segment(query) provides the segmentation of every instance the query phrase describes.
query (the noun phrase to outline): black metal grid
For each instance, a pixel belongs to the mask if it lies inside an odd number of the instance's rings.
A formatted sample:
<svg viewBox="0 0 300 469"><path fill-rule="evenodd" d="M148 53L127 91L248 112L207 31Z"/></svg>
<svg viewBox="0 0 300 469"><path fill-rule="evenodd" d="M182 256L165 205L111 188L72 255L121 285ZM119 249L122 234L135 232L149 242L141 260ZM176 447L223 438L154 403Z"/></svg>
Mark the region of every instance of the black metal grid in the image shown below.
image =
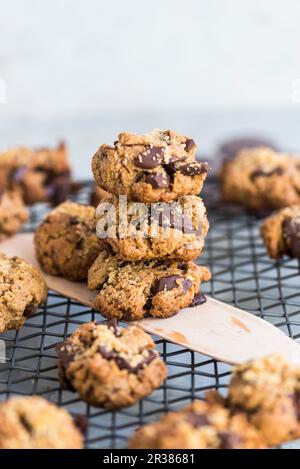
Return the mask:
<svg viewBox="0 0 300 469"><path fill-rule="evenodd" d="M20 331L12 331L0 336L5 341L7 353L7 362L0 365L0 400L15 395L39 394L74 413L87 415L89 425L86 441L86 448L111 448L126 447L127 440L137 426L155 420L165 411L182 407L196 397L202 397L206 389L217 388L222 392L227 386L230 375L230 366L155 337L158 349L169 368L168 378L161 388L135 406L115 412L95 408L83 403L77 394L61 390L58 380L55 344L64 340L78 325L91 320L100 319L100 315L92 310L53 292L49 292L46 303L35 316L29 319ZM286 259L277 263L269 259L259 236L259 221L240 210L222 206L218 199L216 181L207 181L204 195L211 226L205 250L199 261L209 266L213 274L213 280L204 287L205 292L223 301L230 303L262 317L271 322L295 339L300 336L300 315L299 264L296 260ZM32 208L30 223L25 228L30 232L48 209L44 204ZM90 185L86 184L75 199L82 202L88 201Z"/></svg>

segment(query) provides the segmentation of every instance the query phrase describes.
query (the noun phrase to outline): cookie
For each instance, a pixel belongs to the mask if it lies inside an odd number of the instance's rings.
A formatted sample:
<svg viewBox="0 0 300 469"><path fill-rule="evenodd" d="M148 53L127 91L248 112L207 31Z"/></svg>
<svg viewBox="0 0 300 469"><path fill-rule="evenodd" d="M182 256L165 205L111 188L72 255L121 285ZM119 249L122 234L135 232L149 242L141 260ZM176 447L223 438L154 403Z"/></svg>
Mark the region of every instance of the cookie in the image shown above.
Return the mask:
<svg viewBox="0 0 300 469"><path fill-rule="evenodd" d="M40 397L36 396L28 397L14 397L0 404L0 449L81 449L83 446L83 438L81 433L75 425L71 417L66 410L60 408Z"/></svg>
<svg viewBox="0 0 300 469"><path fill-rule="evenodd" d="M95 207L99 206L98 205L102 200L107 198L110 197L110 194L99 187L100 186L94 185L93 189L90 196L90 204Z"/></svg>
<svg viewBox="0 0 300 469"><path fill-rule="evenodd" d="M234 416L231 415L229 410L217 402L213 403L196 400L190 405L177 412L171 412L162 417L158 422L148 424L138 429L129 442L129 449L254 449L263 448L264 444L254 427L250 425L242 414Z"/></svg>
<svg viewBox="0 0 300 469"><path fill-rule="evenodd" d="M111 318L123 319L127 321L141 319L146 316L163 317L169 317L177 313L179 309L189 306L198 292L202 281L208 281L212 276L206 267L196 265L192 262L181 262L153 260L149 261L129 262L124 261L107 250L103 250L90 269L88 275L88 287L92 290L101 290L96 297L94 307L106 317Z"/></svg>
<svg viewBox="0 0 300 469"><path fill-rule="evenodd" d="M44 280L41 274L37 269L20 258L16 257L9 258L4 254L0 252L0 334L8 330L21 328L27 318L31 316L36 312L38 307L44 302L47 294L47 288Z"/></svg>
<svg viewBox="0 0 300 469"><path fill-rule="evenodd" d="M120 133L113 147L106 145L101 146L93 158L92 167L96 183L103 189L115 195L127 195L129 199L147 203L162 201L167 202L184 195L196 195L200 193L208 171L208 165L195 160L195 142L191 139L171 131L155 130L147 134L141 135L126 133Z"/></svg>
<svg viewBox="0 0 300 469"><path fill-rule="evenodd" d="M294 205L296 206L287 207L280 210L264 220L261 226L260 232L263 240L268 252L269 256L275 259L281 258L286 255L300 259L300 205Z"/></svg>
<svg viewBox="0 0 300 469"><path fill-rule="evenodd" d="M83 400L92 405L112 409L119 408L132 405L152 392L161 385L166 377L167 370L165 365L154 350L155 344L149 335L136 325L125 328L118 327L117 321L113 320L105 324L98 324L94 322L81 325L65 342L57 346L59 360L60 376L61 385L65 388L77 391Z"/></svg>
<svg viewBox="0 0 300 469"><path fill-rule="evenodd" d="M24 147L17 147L0 153L0 188L16 189L20 190L25 203L29 205L38 202L50 202L54 205L57 205L65 200L74 189L71 174L71 170L65 143L60 143L57 148L41 148L36 150Z"/></svg>
<svg viewBox="0 0 300 469"><path fill-rule="evenodd" d="M43 270L49 274L66 278L72 280L77 281L86 279L88 270L99 253L103 242L96 236L96 227L95 210L93 207L66 201L50 212L36 230L34 239L36 256Z"/></svg>
<svg viewBox="0 0 300 469"><path fill-rule="evenodd" d="M295 156L289 154L276 152L269 148L260 148L244 150L239 153L238 156L224 165L220 172L220 181L222 193L224 201L236 203L256 211L276 209L295 204L300 203L300 159Z"/></svg>
<svg viewBox="0 0 300 469"><path fill-rule="evenodd" d="M205 206L200 198L196 196L184 196L175 201L167 203L143 204L123 201L117 197L106 198L97 208L97 232L99 237L103 237L110 245L115 253L119 255L122 259L130 261L149 260L157 258L187 261L196 259L201 254L204 244L204 239L208 231L209 224L207 219Z"/></svg>
<svg viewBox="0 0 300 469"><path fill-rule="evenodd" d="M28 219L29 215L28 211L25 206L19 191L13 190L4 190L1 192L0 190L0 241L16 233Z"/></svg>
<svg viewBox="0 0 300 469"><path fill-rule="evenodd" d="M295 439L300 437L300 396L299 392L300 376L300 369L288 364L280 355L273 355L238 366L234 369L228 393L228 404L234 413L242 412L247 414L249 422L255 426L268 446L274 446L290 440Z"/></svg>

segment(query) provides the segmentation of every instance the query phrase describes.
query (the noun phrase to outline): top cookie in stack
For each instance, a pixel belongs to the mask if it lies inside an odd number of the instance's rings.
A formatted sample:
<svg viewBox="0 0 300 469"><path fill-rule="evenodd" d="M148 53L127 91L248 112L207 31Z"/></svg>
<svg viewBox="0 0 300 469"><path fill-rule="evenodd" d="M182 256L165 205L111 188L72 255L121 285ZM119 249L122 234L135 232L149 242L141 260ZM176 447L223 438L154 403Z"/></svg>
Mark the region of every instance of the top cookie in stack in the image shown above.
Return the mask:
<svg viewBox="0 0 300 469"><path fill-rule="evenodd" d="M208 222L204 205L201 199L197 197L201 190L207 175L208 164L195 159L196 144L192 139L178 134L173 131L155 130L147 134L141 135L121 133L113 147L103 144L94 156L92 166L96 182L101 189L107 191L108 195L99 206L97 212L97 228L98 236L105 237L109 248L101 254L89 271L88 284L91 289L100 289L95 304L105 316L129 320L139 319L147 315L167 317L193 302L195 297L199 298L198 292L201 282L211 279L207 267L200 267L191 262L201 254L208 228ZM109 219L107 213L112 208Z"/></svg>

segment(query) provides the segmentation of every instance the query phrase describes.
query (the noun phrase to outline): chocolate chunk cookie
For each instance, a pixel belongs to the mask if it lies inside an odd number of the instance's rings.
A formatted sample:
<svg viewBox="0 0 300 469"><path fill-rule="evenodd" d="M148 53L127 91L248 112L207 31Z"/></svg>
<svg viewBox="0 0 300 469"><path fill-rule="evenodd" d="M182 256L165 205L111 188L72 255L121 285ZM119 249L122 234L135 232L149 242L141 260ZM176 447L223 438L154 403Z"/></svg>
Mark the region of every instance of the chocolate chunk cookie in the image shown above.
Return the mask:
<svg viewBox="0 0 300 469"><path fill-rule="evenodd" d="M201 254L209 225L207 219L205 206L200 198L196 196L184 196L175 201L167 203L145 204L124 201L114 196L104 200L97 210L97 231L99 238L107 236L106 240L117 254L123 259L128 261L149 260L156 258L163 259L170 259L186 261L193 260Z"/></svg>
<svg viewBox="0 0 300 469"><path fill-rule="evenodd" d="M150 336L137 326L130 326L126 328L118 328L117 321L113 320L106 324L88 323L81 326L63 343L57 346L59 361L61 383L63 387L77 391L83 400L93 405L113 409L132 405L152 392L161 385L166 376L167 370L165 365L154 350L155 345Z"/></svg>
<svg viewBox="0 0 300 469"><path fill-rule="evenodd" d="M243 415L231 415L229 410L219 403L195 401L181 410L176 412L171 412L162 417L158 422L146 425L137 430L129 442L129 448L134 449L255 449L264 447L264 443L253 426L249 424Z"/></svg>
<svg viewBox="0 0 300 469"><path fill-rule="evenodd" d="M0 404L0 449L81 449L83 446L83 438L81 433L76 427L71 417L66 410L60 408L40 397L36 396L28 397L16 397Z"/></svg>
<svg viewBox="0 0 300 469"><path fill-rule="evenodd" d="M212 276L206 267L196 265L192 262L156 261L125 262L107 250L101 252L89 271L88 276L88 287L93 290L99 289L100 291L95 300L95 308L106 317L130 320L141 319L146 316L167 317L174 315L179 309L189 306L200 287L201 282L208 281Z"/></svg>
<svg viewBox="0 0 300 469"><path fill-rule="evenodd" d="M1 192L0 190L0 241L16 233L28 219L29 214L25 206L19 191L13 190L4 190Z"/></svg>
<svg viewBox="0 0 300 469"><path fill-rule="evenodd" d="M300 406L299 408L300 401L299 397L300 369L288 364L281 356L273 355L238 366L234 369L233 376L229 387L228 404L235 413L242 412L246 412L249 422L255 426L268 446L274 446L290 440L295 439L300 437Z"/></svg>
<svg viewBox="0 0 300 469"><path fill-rule="evenodd" d="M14 148L0 153L0 187L4 188L20 190L25 203L30 204L38 202L51 202L54 206L64 201L74 188L71 176L71 170L65 143L60 143L57 148L42 148L34 150L29 148L23 147Z"/></svg>
<svg viewBox="0 0 300 469"><path fill-rule="evenodd" d="M106 145L102 145L93 157L92 168L96 182L101 188L115 195L124 194L133 200L147 203L161 201L167 202L178 198L183 195L196 195L200 193L208 170L208 165L195 160L195 142L191 139L171 131L155 130L147 134L139 135L127 133L121 133L113 147Z"/></svg>
<svg viewBox="0 0 300 469"><path fill-rule="evenodd" d="M276 213L265 219L261 226L261 235L267 249L269 256L275 259L282 258L285 254L300 259L300 205L294 205L296 206L287 207L278 211Z"/></svg>
<svg viewBox="0 0 300 469"><path fill-rule="evenodd" d="M95 208L66 201L48 214L40 226L36 230L34 239L37 258L43 270L52 275L61 276L71 280L84 280L87 276L88 269L96 258L100 251L103 241L98 238L96 234L96 229Z"/></svg>
<svg viewBox="0 0 300 469"><path fill-rule="evenodd" d="M290 205L300 203L300 159L295 156L284 153L276 152L269 148L255 148L241 151L236 158L226 163L221 170L220 175L220 180L223 198L225 201L237 203L256 211L269 210L280 208Z"/></svg>
<svg viewBox="0 0 300 469"><path fill-rule="evenodd" d="M45 299L47 294L47 290L45 282L41 274L36 268L17 257L10 258L0 252L0 334L11 329L19 329L24 323L26 318L34 314L39 306Z"/></svg>
<svg viewBox="0 0 300 469"><path fill-rule="evenodd" d="M238 155L243 149L251 149L261 147L265 147L270 148L274 150L278 150L275 144L269 140L264 138L258 137L245 137L247 136L226 141L219 146L219 151L222 156L222 161L227 161L232 159Z"/></svg>

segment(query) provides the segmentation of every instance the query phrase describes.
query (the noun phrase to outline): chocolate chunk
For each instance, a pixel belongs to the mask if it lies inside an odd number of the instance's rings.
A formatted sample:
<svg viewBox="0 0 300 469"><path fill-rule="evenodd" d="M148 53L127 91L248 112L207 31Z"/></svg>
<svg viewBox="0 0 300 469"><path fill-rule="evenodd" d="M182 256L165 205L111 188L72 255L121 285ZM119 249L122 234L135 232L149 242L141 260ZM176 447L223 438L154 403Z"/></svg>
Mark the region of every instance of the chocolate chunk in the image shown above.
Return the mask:
<svg viewBox="0 0 300 469"><path fill-rule="evenodd" d="M27 167L24 165L17 168L13 169L10 175L10 178L13 183L19 183L23 181L24 177L28 171L28 167Z"/></svg>
<svg viewBox="0 0 300 469"><path fill-rule="evenodd" d="M218 436L220 440L220 449L237 449L241 443L241 439L239 435L235 433L231 432L219 432Z"/></svg>
<svg viewBox="0 0 300 469"><path fill-rule="evenodd" d="M78 217L74 216L71 216L69 222L70 225L76 225L80 222Z"/></svg>
<svg viewBox="0 0 300 469"><path fill-rule="evenodd" d="M187 272L188 268L188 264L185 262L180 262L178 263L177 264L177 268L184 271L185 272Z"/></svg>
<svg viewBox="0 0 300 469"><path fill-rule="evenodd" d="M163 291L169 291L174 289L180 286L180 282L178 282L178 280L182 279L182 285L183 293L184 293L191 287L192 283L193 282L189 279L185 279L182 277L178 275L171 275L169 276L160 278L155 280L151 290L153 295Z"/></svg>
<svg viewBox="0 0 300 469"><path fill-rule="evenodd" d="M145 169L153 169L160 165L163 161L164 152L164 148L162 147L149 147L145 152L137 156L134 160L135 167L136 166Z"/></svg>
<svg viewBox="0 0 300 469"><path fill-rule="evenodd" d="M116 363L120 369L125 369L129 372L132 373L136 373L141 369L150 364L157 356L153 351L149 350L147 358L146 358L139 363L134 367L131 366L129 362L122 357L119 356L118 352L114 351L115 350L109 351L104 347L102 346L99 347L99 352L105 360L115 360Z"/></svg>
<svg viewBox="0 0 300 469"><path fill-rule="evenodd" d="M208 417L204 414L199 414L192 412L190 413L189 413L185 419L188 423L190 423L193 427L197 428L198 427L206 426L210 424Z"/></svg>
<svg viewBox="0 0 300 469"><path fill-rule="evenodd" d="M57 344L55 348L61 365L62 365L63 368L67 368L70 363L74 360L75 353L72 351L68 350L68 347L71 347L66 344L66 343L62 342L64 343Z"/></svg>
<svg viewBox="0 0 300 469"><path fill-rule="evenodd" d="M33 428L31 424L28 420L24 414L22 415L20 415L19 420L21 424L26 431L27 432L32 434Z"/></svg>
<svg viewBox="0 0 300 469"><path fill-rule="evenodd" d="M87 432L88 426L88 420L86 416L81 414L74 415L73 420L73 421L75 425L84 436Z"/></svg>
<svg viewBox="0 0 300 469"><path fill-rule="evenodd" d="M300 217L296 217L298 218L293 218L284 220L282 226L283 234L283 238L285 241L289 253L293 256L300 259Z"/></svg>
<svg viewBox="0 0 300 469"><path fill-rule="evenodd" d="M274 175L279 175L279 176L284 174L284 169L280 167L278 167L271 171L267 172L259 168L250 174L250 180L253 181L257 178L260 177L270 177Z"/></svg>
<svg viewBox="0 0 300 469"><path fill-rule="evenodd" d="M166 164L163 165L163 167L168 174L169 176L173 176L176 172L176 169L175 162L172 162L172 160L170 160L170 163Z"/></svg>
<svg viewBox="0 0 300 469"><path fill-rule="evenodd" d="M71 178L69 173L65 173L54 177L49 174L45 181L45 185L47 189L47 193L51 203L55 206L65 201L72 191L72 183Z"/></svg>
<svg viewBox="0 0 300 469"><path fill-rule="evenodd" d="M208 166L206 163L194 162L193 162L188 164L180 166L176 169L179 171L184 175L188 176L192 176L202 174L207 172L208 170Z"/></svg>
<svg viewBox="0 0 300 469"><path fill-rule="evenodd" d="M144 181L145 182L151 185L154 189L161 188L167 188L170 186L170 182L171 180L169 174L165 173L150 173L146 175L145 174Z"/></svg>
<svg viewBox="0 0 300 469"><path fill-rule="evenodd" d="M207 299L204 294L203 296L200 292L196 294L193 299L189 306L190 307L194 307L203 304L207 301Z"/></svg>
<svg viewBox="0 0 300 469"><path fill-rule="evenodd" d="M190 151L195 145L195 143L193 139L187 139L185 145L185 149L186 151Z"/></svg>
<svg viewBox="0 0 300 469"><path fill-rule="evenodd" d="M37 304L33 303L27 304L24 310L23 315L24 317L28 318L34 315L36 312L38 308Z"/></svg>
<svg viewBox="0 0 300 469"><path fill-rule="evenodd" d="M115 318L113 318L107 321L107 326L112 329L113 329L115 335L119 335L118 320Z"/></svg>

